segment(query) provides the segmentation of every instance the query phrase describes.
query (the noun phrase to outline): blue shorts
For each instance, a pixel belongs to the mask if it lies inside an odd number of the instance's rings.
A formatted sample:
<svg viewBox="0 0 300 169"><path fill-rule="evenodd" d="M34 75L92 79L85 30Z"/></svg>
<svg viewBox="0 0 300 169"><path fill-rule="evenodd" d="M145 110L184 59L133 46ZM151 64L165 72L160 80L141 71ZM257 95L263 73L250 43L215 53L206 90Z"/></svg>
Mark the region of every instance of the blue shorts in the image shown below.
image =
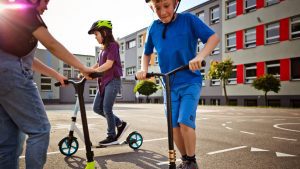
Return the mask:
<svg viewBox="0 0 300 169"><path fill-rule="evenodd" d="M190 127L195 129L196 112L198 104L200 97L201 88L201 84L195 83L193 84L185 84L172 89L171 92L171 97L172 103L171 101L172 107L172 127L174 128L179 127L179 123L184 124ZM165 112L167 112L166 109L166 94L164 90L164 98Z"/></svg>

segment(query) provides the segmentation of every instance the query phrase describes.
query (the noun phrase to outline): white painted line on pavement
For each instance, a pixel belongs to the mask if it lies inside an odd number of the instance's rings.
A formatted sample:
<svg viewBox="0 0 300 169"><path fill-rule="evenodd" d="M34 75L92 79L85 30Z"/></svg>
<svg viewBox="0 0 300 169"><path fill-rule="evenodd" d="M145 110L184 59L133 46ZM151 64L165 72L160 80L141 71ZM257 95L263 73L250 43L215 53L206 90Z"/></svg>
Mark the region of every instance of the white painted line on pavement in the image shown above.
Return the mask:
<svg viewBox="0 0 300 169"><path fill-rule="evenodd" d="M148 142L157 141L169 139L166 137L165 138L161 138L148 140L144 140L143 142Z"/></svg>
<svg viewBox="0 0 300 169"><path fill-rule="evenodd" d="M230 124L233 122L230 121L225 123Z"/></svg>
<svg viewBox="0 0 300 169"><path fill-rule="evenodd" d="M282 124L277 124L273 125L273 127L283 130L291 131L296 132L300 132L299 130L294 130L280 127L278 126L285 125L295 125L300 124L300 123L280 123Z"/></svg>
<svg viewBox="0 0 300 169"><path fill-rule="evenodd" d="M159 138L155 139L145 140L142 142L150 142L164 140L169 139L166 137L162 138ZM48 152L47 155L58 154L60 154L60 151L57 151L53 152ZM81 148L79 149L78 150L78 151L85 150L85 148ZM25 156L21 156L19 157L20 159L25 158Z"/></svg>
<svg viewBox="0 0 300 169"><path fill-rule="evenodd" d="M274 121L280 121L285 120L287 119L274 119Z"/></svg>
<svg viewBox="0 0 300 169"><path fill-rule="evenodd" d="M158 165L165 165L169 164L169 161L163 161L165 162L160 162L156 164ZM176 159L176 162L181 161L181 159Z"/></svg>
<svg viewBox="0 0 300 169"><path fill-rule="evenodd" d="M284 153L276 152L276 156L279 157L296 157L296 155L293 155Z"/></svg>
<svg viewBox="0 0 300 169"><path fill-rule="evenodd" d="M249 151L254 152L259 152L268 151L270 150L266 150L257 148L251 147L251 150Z"/></svg>
<svg viewBox="0 0 300 169"><path fill-rule="evenodd" d="M284 140L291 141L297 141L297 139L292 139L279 137L273 137L271 138Z"/></svg>
<svg viewBox="0 0 300 169"><path fill-rule="evenodd" d="M225 122L224 124L223 122L222 126L226 126Z"/></svg>
<svg viewBox="0 0 300 169"><path fill-rule="evenodd" d="M242 133L246 134L255 135L255 133L253 133L245 131L239 131Z"/></svg>
<svg viewBox="0 0 300 169"><path fill-rule="evenodd" d="M211 155L225 152L236 150L248 147L246 146L238 146L240 147L236 147L222 150L212 152L206 153L209 155Z"/></svg>
<svg viewBox="0 0 300 169"><path fill-rule="evenodd" d="M233 129L229 127L225 127L227 128L226 129L231 130Z"/></svg>

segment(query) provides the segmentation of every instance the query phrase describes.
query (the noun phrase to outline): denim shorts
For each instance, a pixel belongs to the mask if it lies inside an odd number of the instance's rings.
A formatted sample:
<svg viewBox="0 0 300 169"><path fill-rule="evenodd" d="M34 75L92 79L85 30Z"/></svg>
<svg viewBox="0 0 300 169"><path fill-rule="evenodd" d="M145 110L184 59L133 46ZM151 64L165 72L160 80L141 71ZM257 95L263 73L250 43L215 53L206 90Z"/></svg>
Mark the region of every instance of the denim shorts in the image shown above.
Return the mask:
<svg viewBox="0 0 300 169"><path fill-rule="evenodd" d="M174 128L179 127L180 123L188 126L195 129L196 125L195 124L196 116L196 112L198 104L200 97L201 88L202 88L201 84L195 83L191 84L185 84L171 89L171 97L172 103L171 101L172 109L172 127ZM164 95L165 111L167 114L166 107L166 93L164 90Z"/></svg>

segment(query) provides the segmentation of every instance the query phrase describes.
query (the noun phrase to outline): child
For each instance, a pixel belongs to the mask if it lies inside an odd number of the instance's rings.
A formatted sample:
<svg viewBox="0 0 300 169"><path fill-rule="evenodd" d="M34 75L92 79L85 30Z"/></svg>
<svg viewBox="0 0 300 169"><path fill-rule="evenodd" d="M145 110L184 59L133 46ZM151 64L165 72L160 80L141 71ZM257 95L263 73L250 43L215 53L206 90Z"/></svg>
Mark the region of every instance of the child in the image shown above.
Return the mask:
<svg viewBox="0 0 300 169"><path fill-rule="evenodd" d="M64 81L66 78L34 57L38 41L42 44L54 55L68 64L78 69L85 75L96 71L86 67L50 34L40 15L42 15L47 8L49 0L1 0L0 5L2 8L0 16L0 169L17 169L19 156L23 145L24 133L28 135L26 146L26 168L35 169L42 169L46 161L50 132L50 124L41 98L36 85L33 79L33 70L40 73L54 78L64 85Z"/></svg>
<svg viewBox="0 0 300 169"><path fill-rule="evenodd" d="M98 84L99 88L95 97L93 105L93 110L98 114L106 118L108 127L107 130L107 138L99 142L99 144L104 145L108 145L117 144L119 139L126 130L128 128L128 124L126 122L122 121L115 115L114 115L112 110L117 94L120 90L121 82L122 70L119 52L119 45L115 40L112 33L112 25L111 21L103 20L99 20L94 23L88 32L88 34L94 34L99 44L102 44L104 48L101 52L98 58L97 64L92 67L100 72L105 72L102 78L98 78ZM117 134L114 132L117 126Z"/></svg>
<svg viewBox="0 0 300 169"><path fill-rule="evenodd" d="M163 74L181 66L189 64L189 70L181 71L171 78L172 113L172 121L174 141L182 156L182 163L178 166L181 168L197 169L198 167L195 156L196 142L195 123L197 106L200 95L202 80L200 72L201 64L205 57L209 55L219 42L219 39L215 33L197 17L191 14L187 13L182 14L176 13L180 1L176 0L146 0L150 7L157 15L160 20L155 20L147 30L147 36L145 44L144 53L142 60L142 68L136 75L139 80L145 79L148 67L150 56L153 52L153 48L155 48L158 54L158 60L160 69ZM206 44L202 51L196 55L196 50L198 39L199 39Z"/></svg>

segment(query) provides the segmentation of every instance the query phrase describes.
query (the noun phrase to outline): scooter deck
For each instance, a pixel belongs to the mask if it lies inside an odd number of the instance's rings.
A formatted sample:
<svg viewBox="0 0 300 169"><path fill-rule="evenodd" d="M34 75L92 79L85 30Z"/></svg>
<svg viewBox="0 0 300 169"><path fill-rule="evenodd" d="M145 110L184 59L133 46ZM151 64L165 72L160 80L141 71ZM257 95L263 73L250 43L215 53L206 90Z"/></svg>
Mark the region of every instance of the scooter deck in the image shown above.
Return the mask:
<svg viewBox="0 0 300 169"><path fill-rule="evenodd" d="M119 142L115 144L109 145L101 145L101 144L96 146L92 146L92 148L103 148L112 147L126 145L129 143L126 141L121 141L123 142Z"/></svg>

